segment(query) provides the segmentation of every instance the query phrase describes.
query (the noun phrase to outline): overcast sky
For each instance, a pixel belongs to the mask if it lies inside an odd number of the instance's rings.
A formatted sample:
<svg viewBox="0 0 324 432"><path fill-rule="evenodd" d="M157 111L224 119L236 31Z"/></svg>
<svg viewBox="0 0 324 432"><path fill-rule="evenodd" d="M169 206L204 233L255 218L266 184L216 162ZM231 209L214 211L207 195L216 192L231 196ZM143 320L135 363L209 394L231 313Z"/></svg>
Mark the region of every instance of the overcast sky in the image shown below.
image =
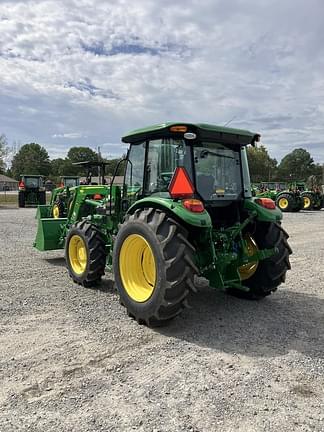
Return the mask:
<svg viewBox="0 0 324 432"><path fill-rule="evenodd" d="M324 162L324 0L113 0L75 0L13 1L0 1L0 134L5 133L9 142L38 142L48 150L51 158L65 156L70 146L86 145L96 149L99 145L104 156L115 157L126 151L119 138L130 129L171 120L213 123L223 125L230 121L230 126L259 132L271 155L279 160L293 148L305 147L317 162Z"/></svg>

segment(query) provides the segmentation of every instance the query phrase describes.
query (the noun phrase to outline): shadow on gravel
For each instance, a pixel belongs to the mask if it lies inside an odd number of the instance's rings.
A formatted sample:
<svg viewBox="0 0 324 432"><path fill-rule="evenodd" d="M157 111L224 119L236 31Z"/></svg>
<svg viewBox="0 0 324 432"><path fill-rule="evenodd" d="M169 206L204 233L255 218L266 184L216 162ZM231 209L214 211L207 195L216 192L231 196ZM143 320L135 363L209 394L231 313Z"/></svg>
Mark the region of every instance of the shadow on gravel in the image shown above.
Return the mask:
<svg viewBox="0 0 324 432"><path fill-rule="evenodd" d="M324 335L322 328L324 320L324 303L323 299L291 291L279 290L268 298L260 301L250 301L238 299L206 287L191 298L190 305L193 307L167 326L156 330L162 334L180 339L200 346L230 353L244 354L250 356L261 356L268 357L282 355L291 350L295 350L311 357L323 357Z"/></svg>
<svg viewBox="0 0 324 432"><path fill-rule="evenodd" d="M65 267L65 258L63 257L54 257L50 258L45 258L45 261L51 265L59 267Z"/></svg>

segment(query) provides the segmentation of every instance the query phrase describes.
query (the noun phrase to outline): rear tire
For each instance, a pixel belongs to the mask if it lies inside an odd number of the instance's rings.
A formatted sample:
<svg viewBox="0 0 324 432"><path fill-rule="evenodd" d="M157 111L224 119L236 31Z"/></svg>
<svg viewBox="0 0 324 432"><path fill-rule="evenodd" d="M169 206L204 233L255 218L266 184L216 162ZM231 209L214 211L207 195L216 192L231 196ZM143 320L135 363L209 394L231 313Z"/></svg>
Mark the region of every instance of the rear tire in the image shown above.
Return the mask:
<svg viewBox="0 0 324 432"><path fill-rule="evenodd" d="M24 208L25 206L25 195L24 191L19 191L18 196L18 204L19 208Z"/></svg>
<svg viewBox="0 0 324 432"><path fill-rule="evenodd" d="M303 193L302 194L303 201L304 203L303 210L312 210L314 206L314 198L312 194L307 192Z"/></svg>
<svg viewBox="0 0 324 432"><path fill-rule="evenodd" d="M115 243L113 253L113 265L115 280L121 303L127 310L129 316L135 319L138 323L150 326L159 326L179 315L187 305L187 298L191 290L195 292L194 283L194 274L198 272L193 260L194 248L189 242L187 231L162 210L150 208L136 210L134 214L126 216L126 220L120 228ZM134 242L132 247L132 239L138 242L142 242L143 247L136 250ZM153 257L154 262L147 260L146 256Z"/></svg>
<svg viewBox="0 0 324 432"><path fill-rule="evenodd" d="M279 285L285 282L286 272L291 268L289 260L289 256L292 252L287 240L289 236L279 223L258 223L255 232L253 236L259 249L265 249L277 247L279 251L274 255L266 259L259 261L257 270L249 279L244 280L244 285L250 288L250 292L246 292L231 288L228 292L242 298L253 299L260 299L265 297L276 291Z"/></svg>
<svg viewBox="0 0 324 432"><path fill-rule="evenodd" d="M46 205L46 191L42 191L38 193L38 201L39 205Z"/></svg>
<svg viewBox="0 0 324 432"><path fill-rule="evenodd" d="M105 242L98 228L94 225L85 220L84 220L72 226L67 235L65 247L65 258L70 277L77 283L86 287L94 286L100 281L102 276L104 275L106 262L106 251ZM79 259L78 254L74 249L73 243L77 244L76 239L81 245L83 249L83 256Z"/></svg>

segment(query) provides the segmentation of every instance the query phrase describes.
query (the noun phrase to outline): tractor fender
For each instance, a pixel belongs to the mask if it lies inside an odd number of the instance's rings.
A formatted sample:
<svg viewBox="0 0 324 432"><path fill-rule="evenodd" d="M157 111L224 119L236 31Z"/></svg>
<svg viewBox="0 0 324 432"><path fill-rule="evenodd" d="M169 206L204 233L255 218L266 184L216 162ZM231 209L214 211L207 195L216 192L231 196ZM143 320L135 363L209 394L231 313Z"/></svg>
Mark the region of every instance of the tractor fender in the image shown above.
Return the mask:
<svg viewBox="0 0 324 432"><path fill-rule="evenodd" d="M139 208L150 207L154 208L158 208L165 211L170 214L175 216L176 219L183 221L187 224L202 228L212 228L212 222L209 213L205 210L200 213L191 212L184 207L181 200L173 200L169 198L153 197L148 197L139 200L128 209L127 213L132 214Z"/></svg>
<svg viewBox="0 0 324 432"><path fill-rule="evenodd" d="M268 209L264 207L257 203L257 201L258 197L252 197L252 198L244 200L244 208L250 212L256 212L256 218L258 221L265 222L276 222L281 221L283 216L281 210L277 207L274 208L276 209Z"/></svg>

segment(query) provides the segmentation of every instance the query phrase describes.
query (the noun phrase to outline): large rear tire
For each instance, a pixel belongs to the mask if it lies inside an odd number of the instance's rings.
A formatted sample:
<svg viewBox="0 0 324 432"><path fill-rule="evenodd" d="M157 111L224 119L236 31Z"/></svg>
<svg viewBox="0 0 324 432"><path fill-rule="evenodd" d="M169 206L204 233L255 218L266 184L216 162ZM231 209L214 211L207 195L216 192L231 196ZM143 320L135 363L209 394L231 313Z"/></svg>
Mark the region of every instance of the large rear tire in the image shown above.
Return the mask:
<svg viewBox="0 0 324 432"><path fill-rule="evenodd" d="M42 191L38 192L38 204L41 205L46 205L46 191Z"/></svg>
<svg viewBox="0 0 324 432"><path fill-rule="evenodd" d="M314 198L312 194L307 192L303 193L302 192L303 204L303 210L312 210L314 206Z"/></svg>
<svg viewBox="0 0 324 432"><path fill-rule="evenodd" d="M289 256L292 252L287 240L289 236L279 223L264 223L258 222L253 237L259 249L278 248L278 252L274 255L257 263L257 269L250 278L244 280L244 285L250 288L250 292L246 292L231 288L228 292L242 298L253 299L260 299L265 297L276 291L279 285L285 282L286 272L291 268L289 260Z"/></svg>
<svg viewBox="0 0 324 432"><path fill-rule="evenodd" d="M18 204L19 208L24 208L25 206L25 192L23 191L19 191L18 196Z"/></svg>
<svg viewBox="0 0 324 432"><path fill-rule="evenodd" d="M150 208L136 210L134 214L126 216L125 222L121 225L115 242L113 254L113 265L115 280L121 303L127 309L128 315L135 319L138 323L150 326L159 326L180 314L187 305L187 297L191 290L195 291L193 280L195 275L198 271L194 263L193 255L195 250L188 240L188 234L186 230L162 210Z"/></svg>
<svg viewBox="0 0 324 432"><path fill-rule="evenodd" d="M105 272L106 258L106 253L105 242L100 232L96 226L85 220L72 226L66 238L65 253L66 264L71 278L77 283L86 287L95 286L101 279Z"/></svg>

